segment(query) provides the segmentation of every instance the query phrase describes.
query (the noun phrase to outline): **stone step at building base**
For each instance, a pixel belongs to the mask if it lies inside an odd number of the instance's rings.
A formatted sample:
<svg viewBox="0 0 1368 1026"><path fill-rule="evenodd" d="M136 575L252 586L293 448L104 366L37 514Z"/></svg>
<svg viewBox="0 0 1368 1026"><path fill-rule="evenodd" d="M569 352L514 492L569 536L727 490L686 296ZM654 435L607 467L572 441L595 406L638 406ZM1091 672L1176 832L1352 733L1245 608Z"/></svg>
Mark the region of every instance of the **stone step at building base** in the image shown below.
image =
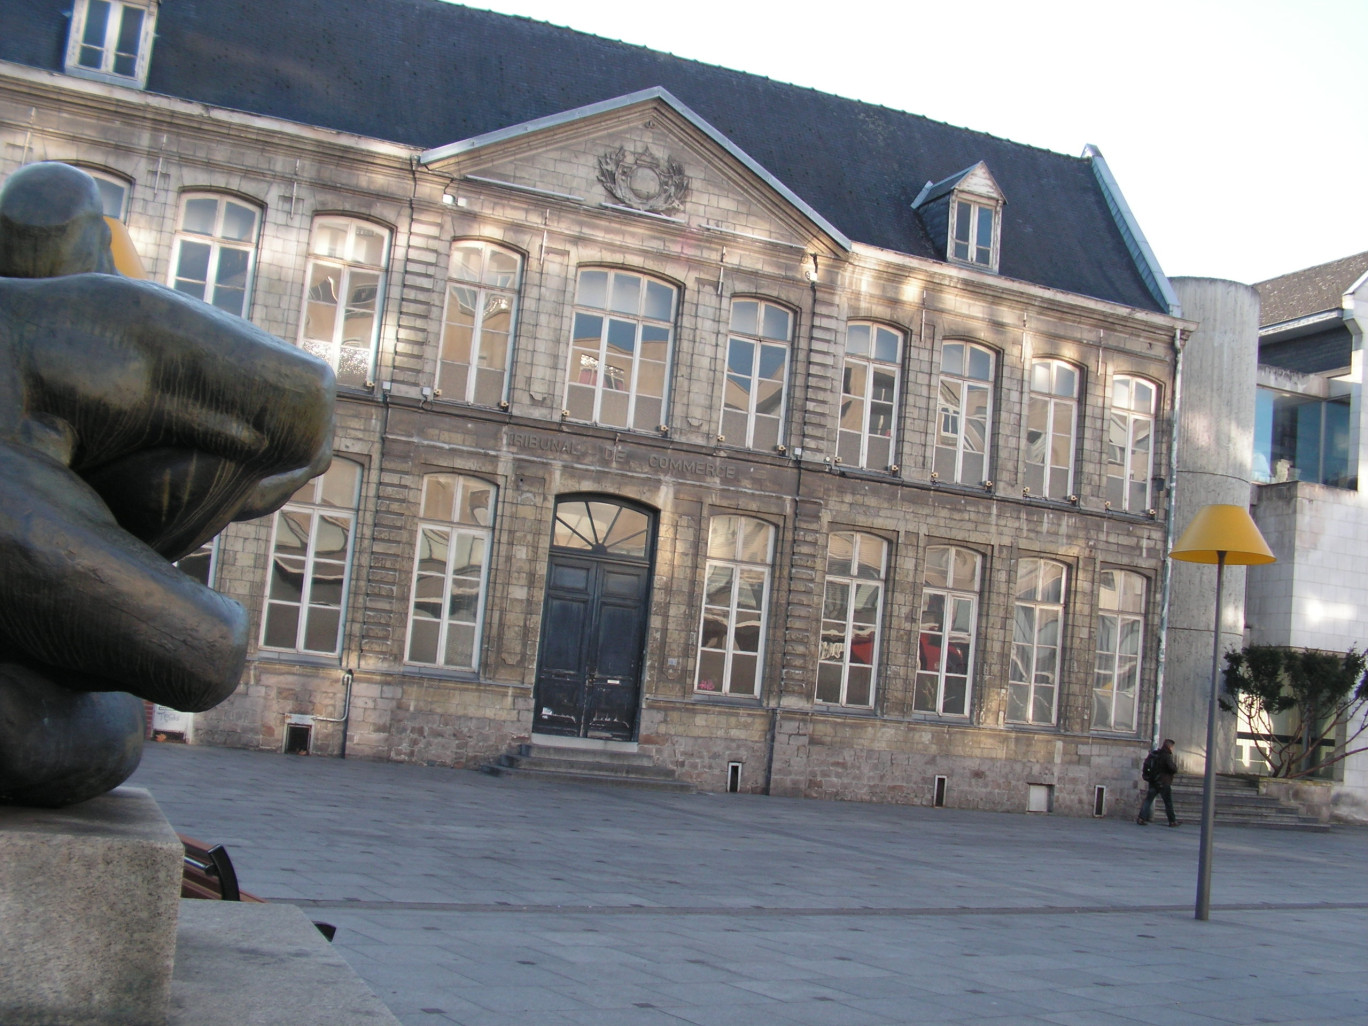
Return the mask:
<svg viewBox="0 0 1368 1026"><path fill-rule="evenodd" d="M1219 775L1215 779L1215 821L1218 825L1251 826L1280 829L1293 829L1325 832L1330 826L1313 817L1302 814L1298 809L1270 795L1260 793L1257 778ZM1195 825L1201 820L1203 784L1201 777L1179 777L1172 785L1175 813L1179 820ZM1156 815L1162 818L1162 800L1156 799L1159 810Z"/></svg>
<svg viewBox="0 0 1368 1026"><path fill-rule="evenodd" d="M482 766L480 770L491 775L550 780L558 782L615 786L688 793L697 790L693 785L677 779L673 771L655 764L650 755L627 747L617 748L608 745L585 747L540 742L518 744L513 751L500 755L496 761Z"/></svg>

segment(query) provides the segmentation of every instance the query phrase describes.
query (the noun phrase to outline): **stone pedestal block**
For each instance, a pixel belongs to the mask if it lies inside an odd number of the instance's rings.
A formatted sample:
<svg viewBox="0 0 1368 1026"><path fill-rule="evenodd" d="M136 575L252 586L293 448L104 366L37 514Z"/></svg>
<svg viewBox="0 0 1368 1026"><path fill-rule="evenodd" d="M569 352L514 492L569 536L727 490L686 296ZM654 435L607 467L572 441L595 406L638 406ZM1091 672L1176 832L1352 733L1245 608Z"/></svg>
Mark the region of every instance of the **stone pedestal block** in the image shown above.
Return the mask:
<svg viewBox="0 0 1368 1026"><path fill-rule="evenodd" d="M146 789L122 787L100 797L59 810L0 807L0 960L5 984L0 987L0 1021L9 1026L52 1026L75 1023L91 1026L159 1026L167 1021L175 951L183 850L176 834Z"/></svg>

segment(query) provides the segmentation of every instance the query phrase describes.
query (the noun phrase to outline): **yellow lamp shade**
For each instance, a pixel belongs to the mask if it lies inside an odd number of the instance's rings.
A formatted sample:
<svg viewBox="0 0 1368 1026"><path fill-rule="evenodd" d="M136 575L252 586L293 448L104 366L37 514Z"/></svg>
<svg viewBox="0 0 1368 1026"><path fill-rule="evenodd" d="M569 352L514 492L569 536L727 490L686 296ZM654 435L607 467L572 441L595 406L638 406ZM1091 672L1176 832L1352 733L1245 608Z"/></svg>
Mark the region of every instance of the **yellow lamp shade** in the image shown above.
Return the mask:
<svg viewBox="0 0 1368 1026"><path fill-rule="evenodd" d="M1214 564L1221 562L1219 554L1224 554L1224 563L1230 565L1251 565L1272 563L1276 560L1247 509L1241 506L1224 504L1211 504L1202 508L1185 529L1170 553L1171 558L1188 562Z"/></svg>
<svg viewBox="0 0 1368 1026"><path fill-rule="evenodd" d="M128 278L146 279L147 275L126 227L122 222L106 215L105 220L111 231L111 243L110 247L115 266L119 273Z"/></svg>

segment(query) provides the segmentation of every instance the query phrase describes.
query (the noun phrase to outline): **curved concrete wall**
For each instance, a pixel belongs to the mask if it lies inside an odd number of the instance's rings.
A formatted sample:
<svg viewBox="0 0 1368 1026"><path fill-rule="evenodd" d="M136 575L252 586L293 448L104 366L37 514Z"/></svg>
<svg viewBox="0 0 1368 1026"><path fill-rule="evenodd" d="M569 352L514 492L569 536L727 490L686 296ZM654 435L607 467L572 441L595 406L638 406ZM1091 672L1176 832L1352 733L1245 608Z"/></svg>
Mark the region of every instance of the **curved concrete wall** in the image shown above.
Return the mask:
<svg viewBox="0 0 1368 1026"><path fill-rule="evenodd" d="M1260 298L1252 287L1222 279L1176 278L1172 281L1186 318L1201 323L1184 348L1178 433L1178 473L1175 485L1175 540L1203 505L1219 503L1247 506L1250 501ZM1216 567L1174 561L1172 571L1165 687L1161 712L1161 734L1176 739L1180 765L1185 772L1201 772L1204 767L1216 582ZM1224 573L1221 652L1243 645L1245 570L1231 566ZM1235 716L1221 713L1217 736L1218 772L1229 769L1234 746Z"/></svg>

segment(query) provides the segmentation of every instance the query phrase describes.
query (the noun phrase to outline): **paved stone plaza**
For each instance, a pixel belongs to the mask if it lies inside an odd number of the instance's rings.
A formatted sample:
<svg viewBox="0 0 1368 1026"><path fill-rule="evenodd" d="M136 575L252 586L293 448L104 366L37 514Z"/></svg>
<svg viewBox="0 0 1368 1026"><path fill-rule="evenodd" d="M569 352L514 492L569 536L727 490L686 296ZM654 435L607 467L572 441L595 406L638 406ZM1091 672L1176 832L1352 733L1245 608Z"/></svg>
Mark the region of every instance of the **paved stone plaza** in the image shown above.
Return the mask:
<svg viewBox="0 0 1368 1026"><path fill-rule="evenodd" d="M336 947L406 1026L526 1024L833 1026L934 1023L1093 1026L1255 1024L1358 1025L1368 1020L1368 901L1363 890L1368 830L1342 827L1328 834L1231 827L1216 832L1212 920L1193 920L1198 826L1137 828L1129 819L1090 820L716 794L678 795L509 781L460 770L151 744L132 783L150 789L177 830L229 848L244 888L337 925Z"/></svg>

